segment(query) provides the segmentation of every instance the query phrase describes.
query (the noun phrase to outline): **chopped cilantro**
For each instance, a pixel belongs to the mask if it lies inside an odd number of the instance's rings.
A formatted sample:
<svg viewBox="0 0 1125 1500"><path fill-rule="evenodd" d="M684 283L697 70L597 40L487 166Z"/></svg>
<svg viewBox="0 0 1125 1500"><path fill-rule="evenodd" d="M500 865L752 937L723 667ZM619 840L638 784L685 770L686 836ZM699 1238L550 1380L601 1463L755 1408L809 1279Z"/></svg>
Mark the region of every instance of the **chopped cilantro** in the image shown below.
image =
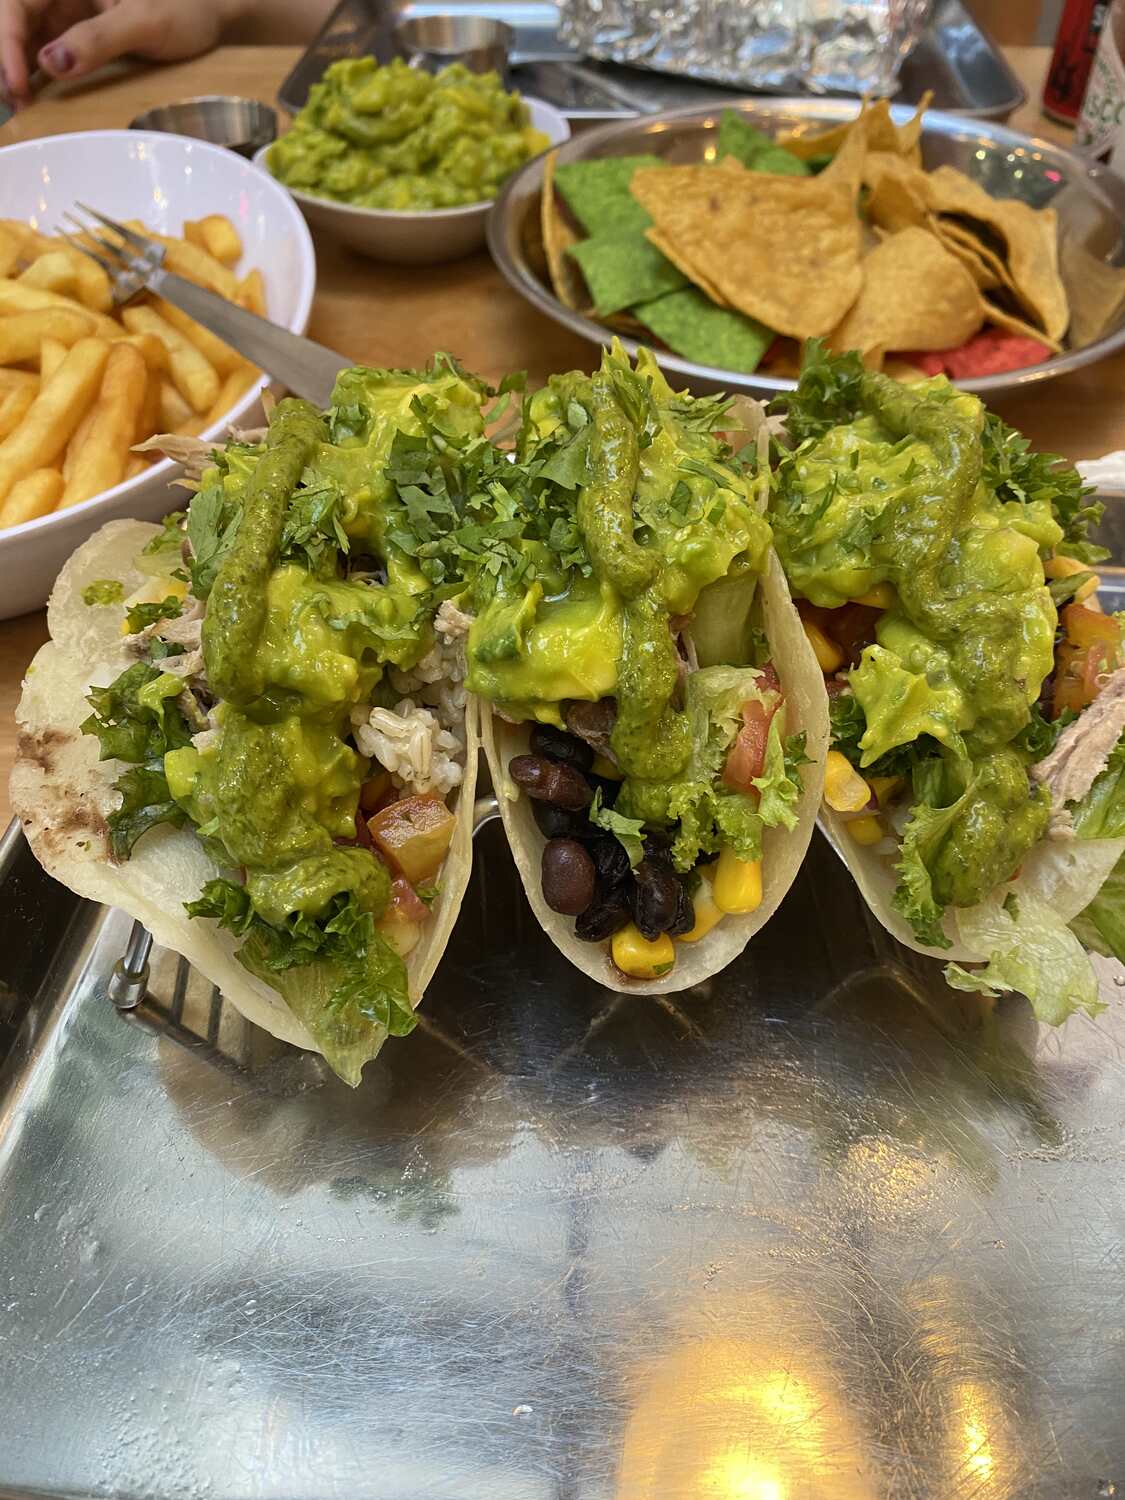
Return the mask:
<svg viewBox="0 0 1125 1500"><path fill-rule="evenodd" d="M121 602L124 596L124 587L120 581L111 579L96 580L84 588L81 595L84 604L88 606L106 606Z"/></svg>

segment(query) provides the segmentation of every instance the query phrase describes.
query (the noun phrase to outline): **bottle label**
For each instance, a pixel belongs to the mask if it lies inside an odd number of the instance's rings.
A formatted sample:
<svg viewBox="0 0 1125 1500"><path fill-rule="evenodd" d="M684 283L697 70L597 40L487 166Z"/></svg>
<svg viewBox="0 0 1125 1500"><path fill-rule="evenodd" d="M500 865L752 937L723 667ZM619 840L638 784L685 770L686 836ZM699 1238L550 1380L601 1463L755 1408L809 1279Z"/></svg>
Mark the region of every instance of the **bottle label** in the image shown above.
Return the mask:
<svg viewBox="0 0 1125 1500"><path fill-rule="evenodd" d="M1125 171L1125 63L1122 59L1122 38L1125 31L1125 6L1118 0L1103 30L1089 79L1075 138L1075 145L1083 154L1107 162L1114 170Z"/></svg>

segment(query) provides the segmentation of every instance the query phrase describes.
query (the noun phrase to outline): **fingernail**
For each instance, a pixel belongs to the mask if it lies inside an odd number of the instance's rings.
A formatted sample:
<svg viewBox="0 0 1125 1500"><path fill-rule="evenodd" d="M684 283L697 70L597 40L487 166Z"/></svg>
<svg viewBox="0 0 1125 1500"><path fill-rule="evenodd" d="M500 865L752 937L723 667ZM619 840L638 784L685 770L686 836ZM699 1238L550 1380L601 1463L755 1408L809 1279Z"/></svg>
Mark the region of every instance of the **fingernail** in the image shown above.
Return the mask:
<svg viewBox="0 0 1125 1500"><path fill-rule="evenodd" d="M75 65L76 60L70 48L64 42L55 42L43 48L39 55L39 61L46 70L54 76L62 75L72 70Z"/></svg>

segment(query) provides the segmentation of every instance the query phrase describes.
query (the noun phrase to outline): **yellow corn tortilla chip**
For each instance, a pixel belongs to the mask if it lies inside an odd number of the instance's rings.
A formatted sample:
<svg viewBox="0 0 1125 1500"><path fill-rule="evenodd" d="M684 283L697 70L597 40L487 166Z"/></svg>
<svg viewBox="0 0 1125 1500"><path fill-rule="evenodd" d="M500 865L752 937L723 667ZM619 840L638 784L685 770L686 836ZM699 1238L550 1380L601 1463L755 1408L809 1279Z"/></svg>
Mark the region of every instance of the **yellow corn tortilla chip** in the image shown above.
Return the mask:
<svg viewBox="0 0 1125 1500"><path fill-rule="evenodd" d="M685 256L678 249L658 228L652 228L646 231L646 237L664 256L708 296L718 306L727 308L731 306L714 282Z"/></svg>
<svg viewBox="0 0 1125 1500"><path fill-rule="evenodd" d="M959 346L980 329L984 316L979 291L971 275L934 235L921 227L910 227L889 236L863 260L863 287L855 304L830 336L830 347L840 352L854 348L865 355L893 350L941 350Z"/></svg>
<svg viewBox="0 0 1125 1500"><path fill-rule="evenodd" d="M567 221L558 202L555 190L555 172L557 151L551 151L545 156L540 202L541 228L545 254L553 288L560 301L570 310L589 315L592 310L592 303L578 265L566 252L580 237Z"/></svg>
<svg viewBox="0 0 1125 1500"><path fill-rule="evenodd" d="M1094 255L1072 234L1063 239L1060 246L1060 268L1069 292L1071 307L1070 337L1072 346L1083 347L1116 328L1125 309L1125 267L1113 266Z"/></svg>
<svg viewBox="0 0 1125 1500"><path fill-rule="evenodd" d="M822 131L807 134L803 126L780 134L777 139L778 144L804 160L825 155L836 155L850 132L861 129L868 151L889 151L920 163L920 139L923 115L933 96L928 90L921 99L913 117L902 126L896 126L891 117L889 99L880 99L872 103L866 103L855 118Z"/></svg>
<svg viewBox="0 0 1125 1500"><path fill-rule="evenodd" d="M728 160L721 173L708 166L674 166L637 171L630 189L654 221L648 237L705 291L713 287L726 303L777 332L800 338L826 335L836 326L860 293L862 238L855 193L847 183L816 177L800 178L751 172Z"/></svg>
<svg viewBox="0 0 1125 1500"><path fill-rule="evenodd" d="M863 181L869 190L865 205L865 211L870 222L879 227L895 232L913 225L926 226L929 215L923 172L899 154L882 151L867 152L863 169Z"/></svg>
<svg viewBox="0 0 1125 1500"><path fill-rule="evenodd" d="M930 214L927 218L927 224L947 249L961 260L982 290L1011 286L1006 266L994 250L961 224Z"/></svg>
<svg viewBox="0 0 1125 1500"><path fill-rule="evenodd" d="M1052 208L1037 210L1018 200L993 198L979 185L954 168L943 165L926 177L928 204L935 214L961 214L991 228L1004 242L1008 251L1004 259L1008 283L1034 320L1053 342L1061 340L1069 323L1069 301L1058 270L1057 216Z"/></svg>
<svg viewBox="0 0 1125 1500"><path fill-rule="evenodd" d="M986 321L1013 334L1043 343L1054 353L1061 353L1061 344L1047 336L1040 328L1031 324L989 298L983 296L982 305Z"/></svg>

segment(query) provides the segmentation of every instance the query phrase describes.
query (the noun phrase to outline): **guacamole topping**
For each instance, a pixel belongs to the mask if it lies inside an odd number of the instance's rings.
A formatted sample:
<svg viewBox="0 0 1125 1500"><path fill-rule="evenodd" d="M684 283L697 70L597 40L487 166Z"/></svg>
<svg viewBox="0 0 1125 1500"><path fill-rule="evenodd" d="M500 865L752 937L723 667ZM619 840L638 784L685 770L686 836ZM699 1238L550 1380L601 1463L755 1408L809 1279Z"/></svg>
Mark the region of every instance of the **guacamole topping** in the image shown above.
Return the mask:
<svg viewBox="0 0 1125 1500"><path fill-rule="evenodd" d="M547 137L531 127L527 108L517 94L505 94L497 74L476 75L457 63L432 76L397 59L383 67L366 57L334 62L311 89L309 99L289 130L268 152L270 172L288 186L310 194L361 207L395 211L439 210L482 202L495 197L506 177L548 145Z"/></svg>
<svg viewBox="0 0 1125 1500"><path fill-rule="evenodd" d="M428 372L347 370L326 414L297 399L279 403L261 445L232 444L206 473L175 544L152 551L163 572L147 590L154 598L173 593L141 621L131 609L124 629L151 632L135 637L143 659L89 699L94 712L83 728L99 736L103 753L131 766L119 781L123 806L110 820L115 855L126 858L137 839L159 824L191 825L227 875L208 882L188 912L217 920L242 938L239 959L282 994L338 1070L353 1081L385 1035L407 1032L414 1024L404 964L385 932L393 872L357 834L360 788L380 767L362 750L355 726L375 707L393 708L402 696L387 673L412 670L435 645L433 618L441 597L392 531L405 506L384 474L396 441L432 456L443 441L480 435L485 387L440 358ZM202 615L193 662L189 610Z"/></svg>
<svg viewBox="0 0 1125 1500"><path fill-rule="evenodd" d="M1044 561L1065 538L1047 489L1013 502L998 479L994 433L980 401L937 378L909 387L839 361L816 366L794 401L797 430L834 379L847 393L832 415L780 462L774 478L771 508L776 544L795 595L822 610L871 609L873 639L841 674L859 706L859 725L847 701L834 703L834 724L848 722L848 736L836 738L864 772L911 778L915 812L903 835L897 908L926 943L948 947L939 925L944 908L974 906L1012 874L1046 830L1050 801L1027 777L1031 756L1020 741L1053 664L1057 612L1045 580Z"/></svg>

